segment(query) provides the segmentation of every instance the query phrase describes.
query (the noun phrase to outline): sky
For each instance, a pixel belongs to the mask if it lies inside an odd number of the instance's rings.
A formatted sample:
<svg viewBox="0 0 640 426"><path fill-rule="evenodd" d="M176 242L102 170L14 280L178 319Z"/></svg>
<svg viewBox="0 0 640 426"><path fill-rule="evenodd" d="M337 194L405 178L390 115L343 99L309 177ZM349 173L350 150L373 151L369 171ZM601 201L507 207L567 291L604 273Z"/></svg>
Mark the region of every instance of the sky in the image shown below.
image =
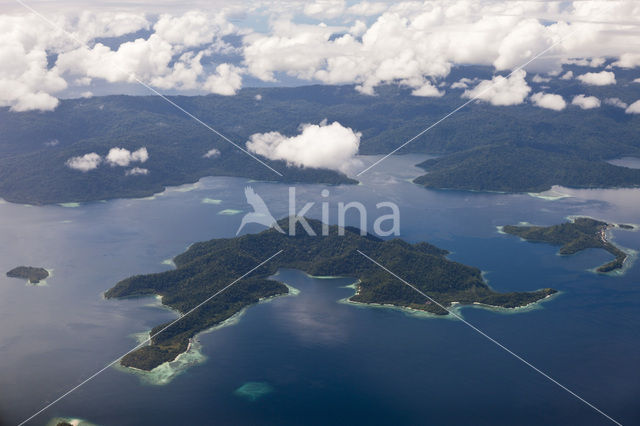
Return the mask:
<svg viewBox="0 0 640 426"><path fill-rule="evenodd" d="M4 0L0 2L0 105L18 111L55 109L62 97L88 97L105 93L146 93L142 83L164 93L233 95L244 86L261 84L280 85L295 83L352 84L362 94L375 95L377 86L393 83L411 88L414 96L439 97L452 88L443 83L455 65L482 65L492 67L495 74L489 81L466 80L453 83L463 90L461 98L476 98L495 105L515 105L526 101L544 108L560 110L571 104L587 109L596 107L598 99L564 99L552 93L533 93L525 78L577 80L586 86L616 84L615 71L640 67L640 1L513 1L463 0L390 2L329 0L312 2L294 1L235 2L231 1L68 1ZM571 75L562 68L571 62L593 68L593 72ZM624 106L631 114L640 110L640 104Z"/></svg>

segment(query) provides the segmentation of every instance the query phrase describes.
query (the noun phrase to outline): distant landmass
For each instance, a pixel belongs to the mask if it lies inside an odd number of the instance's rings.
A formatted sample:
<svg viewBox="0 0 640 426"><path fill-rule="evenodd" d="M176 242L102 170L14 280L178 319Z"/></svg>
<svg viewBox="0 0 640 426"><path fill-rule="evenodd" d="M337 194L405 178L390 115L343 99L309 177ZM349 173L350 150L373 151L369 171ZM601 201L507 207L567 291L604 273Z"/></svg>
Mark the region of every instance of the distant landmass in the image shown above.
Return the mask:
<svg viewBox="0 0 640 426"><path fill-rule="evenodd" d="M27 279L30 283L35 284L39 283L42 280L46 279L50 275L46 269L39 267L24 266L20 266L11 270L6 273L7 276L13 278L18 278Z"/></svg>
<svg viewBox="0 0 640 426"><path fill-rule="evenodd" d="M78 202L125 197L143 197L162 191L165 187L194 182L205 176L236 176L259 180L337 184L357 183L343 174L331 170L289 167L282 161L263 160L285 176L280 177L156 96L106 96L87 99L62 100L52 112L12 112L0 107L0 197L12 202L35 204ZM625 114L623 109L603 103L600 108L585 111L572 105L560 112L536 107L530 104L503 107L480 103L470 104L403 148L399 153L418 153L442 156L422 164L429 173L415 181L420 184L432 188L519 192L542 191L553 185L584 187L640 187L640 171L607 164L607 160L627 156L640 157L640 116ZM391 85L376 88L377 96L362 95L351 86L317 86L291 88L245 88L233 96L170 96L171 100L212 126L242 147L252 134L276 131L289 136L299 134L299 124L337 121L362 133L359 154L387 154L460 105L462 90L450 89L439 99L411 96L411 89ZM150 158L142 165L149 172L127 175L123 167L102 166L85 173L70 169L64 164L69 158L93 152L103 156L114 146L132 151L146 146ZM637 77L632 71L619 70L616 74L619 84L589 88L590 94L600 98L617 97L630 104L640 97L640 85L631 82ZM554 79L548 89L569 99L585 90L577 82ZM490 78L491 70L485 67L462 67L452 70L449 83L464 77ZM220 155L205 157L214 148Z"/></svg>
<svg viewBox="0 0 640 426"><path fill-rule="evenodd" d="M430 159L418 165L429 172L415 179L415 183L431 188L484 191L513 192L543 192L555 185L576 188L597 188L640 187L640 170L611 165L603 160L589 160L579 156L525 147L504 145L474 148L440 158Z"/></svg>
<svg viewBox="0 0 640 426"><path fill-rule="evenodd" d="M549 288L530 292L499 293L493 290L484 282L479 269L448 260L446 251L424 242L411 244L399 239L384 241L372 235L360 235L360 230L346 227L344 236L340 236L338 227L332 225L327 236L309 236L298 222L295 237L270 229L259 233L228 239L217 239L194 244L184 253L175 258L176 269L160 273L134 276L121 281L105 293L105 298L120 298L150 295L160 295L164 304L182 313L186 312L245 273L279 249L283 252L249 276L228 289L154 338L151 343L123 357L121 361L122 366L150 370L186 351L192 338L198 333L220 323L245 307L262 299L289 293L286 285L268 278L282 268L298 269L313 275L326 276L349 276L358 279L356 294L350 299L355 302L390 305L444 315L449 313L399 281L358 253L358 249L377 260L445 306L450 306L455 302L462 304L479 304L508 308L524 306L542 299L557 291ZM308 220L311 227L321 235L322 223L315 220ZM285 219L278 222L286 232L289 228L289 219ZM167 325L162 323L151 331L152 336Z"/></svg>
<svg viewBox="0 0 640 426"><path fill-rule="evenodd" d="M616 225L585 217L574 218L571 222L546 227L540 226L516 226L508 225L501 228L503 232L518 236L528 241L535 242L542 242L561 246L559 253L563 255L570 255L589 248L599 248L607 251L613 255L615 259L597 268L597 272L606 273L622 268L628 255L606 239L606 231L611 228L616 227L627 230L636 229L632 226L625 224Z"/></svg>

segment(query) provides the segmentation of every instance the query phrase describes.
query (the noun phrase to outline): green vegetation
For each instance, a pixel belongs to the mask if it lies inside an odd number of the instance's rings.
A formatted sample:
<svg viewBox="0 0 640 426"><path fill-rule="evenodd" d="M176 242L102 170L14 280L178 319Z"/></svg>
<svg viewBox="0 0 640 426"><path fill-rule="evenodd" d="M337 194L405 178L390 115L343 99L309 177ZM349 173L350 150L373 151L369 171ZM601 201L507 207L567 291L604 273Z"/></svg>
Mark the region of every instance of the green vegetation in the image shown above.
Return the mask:
<svg viewBox="0 0 640 426"><path fill-rule="evenodd" d="M281 268L295 268L317 276L351 276L360 279L357 292L350 300L363 303L389 304L445 315L449 313L393 277L358 253L357 249L377 260L445 306L450 306L452 302L467 304L478 303L509 308L521 306L537 301L556 292L550 288L531 292L497 293L483 281L480 270L446 259L447 251L425 243L410 244L399 239L384 241L370 235L361 235L358 229L346 228L344 236L338 235L338 227L332 225L327 236L308 236L298 222L294 237L271 229L255 234L228 239L217 239L194 244L184 253L174 258L177 269L161 273L134 276L121 281L105 293L106 298L118 298L158 294L162 296L162 303L184 313L241 276L278 250L284 251L257 270L154 338L151 344L133 352L121 360L122 365L148 370L173 359L187 348L189 341L194 335L219 323L249 305L257 302L262 298L286 294L289 290L284 284L267 279ZM320 235L322 226L319 221L309 220L311 227ZM278 222L286 232L289 228L289 219ZM152 335L162 329L165 324L153 328Z"/></svg>
<svg viewBox="0 0 640 426"><path fill-rule="evenodd" d="M476 148L467 150L441 158L431 159L418 165L429 172L415 179L415 183L431 188L440 188L466 190L511 192L540 192L550 189L554 185L578 188L595 188L640 187L640 170L614 166L602 160L590 160L567 154L545 151L537 149L507 145Z"/></svg>
<svg viewBox="0 0 640 426"><path fill-rule="evenodd" d="M107 96L88 99L63 100L53 112L13 112L0 107L0 197L13 202L37 204L90 201L120 197L141 197L160 191L167 186L194 182L205 176L240 176L260 180L338 184L355 182L341 174L326 170L287 167L283 162L266 162L284 174L281 178L156 96ZM402 149L399 153L422 153L442 155L440 159L425 163L430 173L416 181L429 187L508 191L541 191L555 184L584 187L639 186L639 172L607 164L605 160L625 156L640 156L640 117L626 114L621 109L605 105L592 111L570 106L561 112L525 105L503 107L472 103ZM213 126L242 147L253 133L275 131L295 136L301 123L317 123L326 118L362 132L360 154L386 154L461 104L460 91L451 89L441 98L412 97L410 89L394 86L379 87L376 96L361 95L351 86L309 86L294 88L249 88L241 90L236 96L177 96L170 99ZM93 152L103 155L116 146L133 150L146 146L151 158L142 166L150 170L148 175L125 176L125 168L104 166L86 173L69 169L64 163L71 157ZM640 84L626 84L622 76L618 85L590 88L592 94L601 98L618 97L629 104L640 97ZM552 90L568 99L584 90L578 83L554 79ZM451 76L451 82L463 76L481 75L481 69L472 69L466 74L456 69ZM212 147L221 151L218 158L202 158ZM258 93L263 100L255 101Z"/></svg>
<svg viewBox="0 0 640 426"><path fill-rule="evenodd" d="M615 226L594 219L581 217L575 219L570 222L547 227L537 226L505 226L501 229L506 233L518 236L528 241L548 243L561 246L559 253L563 255L570 255L589 248L601 248L614 255L615 259L597 268L597 272L606 273L621 268L627 257L626 253L606 240L606 232L608 228ZM627 226L617 225L622 229L629 229Z"/></svg>
<svg viewBox="0 0 640 426"><path fill-rule="evenodd" d="M43 268L39 267L23 266L19 266L7 272L6 274L8 277L17 278L28 279L31 284L36 284L45 279L50 275L47 270Z"/></svg>

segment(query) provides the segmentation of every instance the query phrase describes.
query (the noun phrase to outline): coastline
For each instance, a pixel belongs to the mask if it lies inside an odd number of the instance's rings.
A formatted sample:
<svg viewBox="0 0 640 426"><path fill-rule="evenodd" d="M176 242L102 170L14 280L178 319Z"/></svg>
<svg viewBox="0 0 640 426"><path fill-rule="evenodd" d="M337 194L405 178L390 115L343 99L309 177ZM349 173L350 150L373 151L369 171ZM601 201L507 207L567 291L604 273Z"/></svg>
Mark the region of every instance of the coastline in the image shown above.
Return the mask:
<svg viewBox="0 0 640 426"><path fill-rule="evenodd" d="M291 296L295 296L299 294L300 290L286 283L282 282L287 288L289 292L259 299L257 303L246 306L228 318L213 326L197 333L190 339L186 350L180 353L171 361L167 361L148 371L132 367L125 367L118 362L113 366L116 370L138 376L142 384L157 386L165 385L169 383L181 374L191 367L205 362L208 357L202 352L203 346L199 340L199 336L213 332L219 329L237 324L249 308L258 304L269 302L281 297ZM150 335L150 330L145 332L140 332L129 335L136 340L138 345L148 340ZM168 309L180 315L178 311L166 305L162 304L162 297L158 295L153 295L156 302L151 305L152 306Z"/></svg>
<svg viewBox="0 0 640 426"><path fill-rule="evenodd" d="M582 215L570 215L565 218L572 222L581 217L607 223L608 226L606 227L602 237L603 242L612 245L626 255L621 267L607 272L602 272L598 270L602 265L587 269L588 272L594 273L599 275L622 276L631 268L638 256L638 251L614 243L615 237L612 231L614 230L618 230L630 232L636 232L640 229L640 225L633 223L612 223L606 220ZM630 229L619 226L622 225L627 225L631 227Z"/></svg>
<svg viewBox="0 0 640 426"><path fill-rule="evenodd" d="M471 304L462 304L456 301L452 302L447 309L449 312L455 314L439 315L418 309L390 304L370 303L353 301L351 298L359 293L359 280L351 284L343 287L354 289L354 294L345 298L338 300L338 303L346 304L362 308L366 308L389 309L399 311L407 315L418 318L444 319L457 320L456 315L463 317L461 310L467 308L477 308L489 310L499 313L506 314L514 314L527 312L533 310L541 309L540 304L550 300L556 296L561 294L561 291L556 291L556 293L550 294L541 299L529 303L525 305L509 308L475 302Z"/></svg>
<svg viewBox="0 0 640 426"><path fill-rule="evenodd" d="M624 253L626 257L624 259L621 267L606 272L598 271L601 265L585 270L596 274L622 276L628 271L638 257L638 251L614 243L614 239L613 230L619 230L633 232L640 230L640 225L633 223L614 223L606 220L585 215L569 215L564 218L573 224L577 219L584 218L602 222L607 224L600 237L603 244L608 244ZM548 227L545 225L535 225L528 222L520 222L515 226L542 227ZM511 235L504 232L504 226L501 225L496 227L498 233L504 235ZM513 235L518 237L523 242L529 242L531 241L517 235ZM556 251L556 256L569 256L572 254L566 255ZM600 247L596 249L601 249L609 252L606 248Z"/></svg>

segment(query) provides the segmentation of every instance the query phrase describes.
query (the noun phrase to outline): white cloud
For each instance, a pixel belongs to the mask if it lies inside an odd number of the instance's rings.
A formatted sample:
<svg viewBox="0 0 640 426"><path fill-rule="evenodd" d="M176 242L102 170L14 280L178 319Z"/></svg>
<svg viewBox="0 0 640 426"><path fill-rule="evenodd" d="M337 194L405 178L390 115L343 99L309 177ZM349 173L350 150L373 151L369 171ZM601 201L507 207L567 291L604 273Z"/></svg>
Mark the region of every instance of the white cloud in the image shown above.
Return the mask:
<svg viewBox="0 0 640 426"><path fill-rule="evenodd" d="M0 105L19 111L32 109L51 110L58 105L57 97L92 90L64 90L101 83L131 83L138 80L164 90L208 92L229 95L236 93L242 86L245 74L269 82L283 74L306 81L330 84L355 84L362 93L373 94L378 85L390 83L408 86L418 95L439 95L426 81L437 87L456 64L493 66L497 71L514 70L548 47L546 54L526 65L527 72L542 75L533 78L539 83L560 72L563 63L600 68L605 64L604 57L617 58L612 66L629 68L640 66L640 8L634 0L570 2L453 0L387 2L331 0L308 2L283 0L255 3L234 1L217 3L215 8L200 1L191 4L194 10L183 11L184 6L143 2L144 8L124 2L116 13L107 11L99 2L93 5L96 11L80 12L64 2L52 6L45 2L40 6L48 8L47 15L56 24L90 46L81 48L59 30L53 30L38 17L22 13L0 15ZM594 77L589 72L580 78L587 84L606 84L615 84L615 75ZM113 46L100 38L122 36L128 41ZM232 46L224 37L232 34L242 38L241 46ZM333 25L313 24L310 18L329 19ZM133 33L144 29L151 33L134 40ZM216 56L220 53L238 55L237 60ZM270 27L263 30L261 22L269 22ZM469 88L455 82L455 88ZM570 79L570 72L559 78Z"/></svg>
<svg viewBox="0 0 640 426"><path fill-rule="evenodd" d="M102 160L101 156L94 152L79 156L69 158L66 162L67 167L84 172L87 172L95 169L101 164Z"/></svg>
<svg viewBox="0 0 640 426"><path fill-rule="evenodd" d="M443 91L441 91L430 82L426 81L422 86L412 91L412 95L416 96L425 97L441 97L446 93Z"/></svg>
<svg viewBox="0 0 640 426"><path fill-rule="evenodd" d="M69 158L65 164L70 168L86 172L95 169L104 162L112 166L120 166L124 167L128 166L132 163L137 162L143 163L147 161L149 157L147 149L143 147L133 152L123 148L115 147L110 149L107 155L104 159L98 154L94 152L80 156ZM127 171L126 174L145 174L149 171L136 167Z"/></svg>
<svg viewBox="0 0 640 426"><path fill-rule="evenodd" d="M637 78L632 81L635 83L640 83L640 78Z"/></svg>
<svg viewBox="0 0 640 426"><path fill-rule="evenodd" d="M220 152L218 149L214 148L212 148L203 155L204 158L215 158L219 157L221 153Z"/></svg>
<svg viewBox="0 0 640 426"><path fill-rule="evenodd" d="M606 57L618 57L635 42L640 33L623 24L630 22L640 22L640 10L629 1L611 2L569 2L562 5L556 2L525 2L464 0L436 1L425 2L409 1L380 6L376 13L383 13L365 28L359 23L353 34L362 34L361 39L348 34L336 38L335 34L344 34L344 30L323 25L302 25L289 18L276 20L267 34L251 34L245 38L244 54L249 74L266 81L274 81L277 71L305 80L317 80L330 84L355 83L362 93L373 94L377 85L388 83L399 83L419 90L426 78L436 82L448 74L453 64L493 65L497 70L515 69L546 49L550 51L526 65L526 70L551 74L559 72L564 62L593 67L603 67ZM306 11L335 18L345 5L342 1L319 1L306 6ZM348 10L371 8L360 3L348 8L341 16L346 25L353 25L348 16ZM599 16L596 23L592 16Z"/></svg>
<svg viewBox="0 0 640 426"><path fill-rule="evenodd" d="M149 157L149 155L145 146L133 152L132 152L124 148L115 147L111 148L105 159L108 164L112 166L120 166L124 167L129 166L130 163L135 162L139 162L143 163L147 161Z"/></svg>
<svg viewBox="0 0 640 426"><path fill-rule="evenodd" d="M235 32L235 27L227 21L224 13L208 14L198 11L190 11L179 16L161 15L153 27L153 33L146 39L140 38L122 43L114 50L98 42L92 47L83 46L63 52L58 57L55 68L58 72L80 77L75 79L81 81L86 78L103 79L111 83L142 81L162 89L201 90L229 92L229 87L238 87L237 76L223 74L230 70L228 66L216 69L216 74L211 74L212 80L208 81L201 61L204 57L217 53L227 53L233 49L221 37ZM225 79L232 79L232 83L222 84Z"/></svg>
<svg viewBox="0 0 640 426"><path fill-rule="evenodd" d="M214 39L218 33L229 33L233 32L233 26L229 23L225 21L222 15L216 15L210 16L202 11L189 11L180 16L172 16L168 14L162 14L154 26L155 34L163 40L173 45L179 45L187 47L194 47L213 42Z"/></svg>
<svg viewBox="0 0 640 426"><path fill-rule="evenodd" d="M626 108L625 112L628 114L640 114L640 100L637 100Z"/></svg>
<svg viewBox="0 0 640 426"><path fill-rule="evenodd" d="M225 63L217 66L216 69L216 73L209 76L203 86L204 89L212 93L228 96L233 95L242 87L242 78L241 74L242 72L240 68Z"/></svg>
<svg viewBox="0 0 640 426"><path fill-rule="evenodd" d="M603 100L605 104L625 109L628 107L628 104L623 101L619 98L615 97L616 98L607 98Z"/></svg>
<svg viewBox="0 0 640 426"><path fill-rule="evenodd" d="M52 95L67 88L67 83L55 69L48 69L47 50L52 48L59 34L53 32L35 16L22 16L16 17L0 15L0 106L9 106L13 111L40 110L52 110L57 106L58 100Z"/></svg>
<svg viewBox="0 0 640 426"><path fill-rule="evenodd" d="M606 58L602 57L597 57L593 58L583 58L579 59L575 58L571 58L562 62L566 64L571 64L580 66L596 68L601 67L606 62Z"/></svg>
<svg viewBox="0 0 640 426"><path fill-rule="evenodd" d="M530 97L535 106L543 108L550 109L558 111L562 110L566 107L566 103L562 96L557 94L549 94L542 92L537 92Z"/></svg>
<svg viewBox="0 0 640 426"><path fill-rule="evenodd" d="M592 96L588 96L581 94L576 96L575 95L570 104L578 106L583 109L591 109L600 107L601 103L597 97Z"/></svg>
<svg viewBox="0 0 640 426"><path fill-rule="evenodd" d="M543 77L538 74L536 74L532 79L533 82L536 83L545 83L551 81L551 78L545 77Z"/></svg>
<svg viewBox="0 0 640 426"><path fill-rule="evenodd" d="M518 70L508 77L499 76L495 76L490 80L483 80L477 85L473 89L465 90L462 96L466 98L476 98L488 102L492 104L502 106L522 104L531 90L525 79L526 72L522 70Z"/></svg>
<svg viewBox="0 0 640 426"><path fill-rule="evenodd" d="M450 87L453 89L466 89L470 86L469 85L474 83L477 82L477 78L472 79L468 78L462 78L456 82L452 83Z"/></svg>
<svg viewBox="0 0 640 426"><path fill-rule="evenodd" d="M107 12L109 11L93 12L84 9L79 15L77 24L69 29L81 40L88 41L97 37L118 37L144 29L149 29L151 25L147 18L142 14L134 12Z"/></svg>
<svg viewBox="0 0 640 426"><path fill-rule="evenodd" d="M134 168L127 170L125 173L126 176L145 175L149 174L149 170L145 168L135 167Z"/></svg>
<svg viewBox="0 0 640 426"><path fill-rule="evenodd" d="M608 71L602 71L597 73L593 72L583 74L575 77L583 83L589 85L593 85L600 86L607 85L616 84L615 73Z"/></svg>
<svg viewBox="0 0 640 426"><path fill-rule="evenodd" d="M389 8L389 4L382 2L376 2L362 1L349 7L347 11L350 14L360 16L374 16L380 14Z"/></svg>
<svg viewBox="0 0 640 426"><path fill-rule="evenodd" d="M149 26L144 15L125 12L114 13L110 12L97 13L86 11L75 14L66 9L67 15L57 12L47 17L59 28L54 29L39 17L29 13L21 13L14 16L0 13L0 106L10 106L13 111L40 110L52 110L59 104L55 95L66 89L69 85L63 75L63 71L56 66L50 67L48 55L62 53L76 48L77 44L63 32L66 31L82 41L89 41L97 37L117 37Z"/></svg>
<svg viewBox="0 0 640 426"><path fill-rule="evenodd" d="M342 15L345 11L346 3L344 0L316 0L315 2L306 4L304 8L304 14L316 18L325 19L333 19Z"/></svg>
<svg viewBox="0 0 640 426"><path fill-rule="evenodd" d="M571 80L573 77L573 71L570 70L568 71L559 78L562 80Z"/></svg>
<svg viewBox="0 0 640 426"><path fill-rule="evenodd" d="M318 125L312 124L304 124L300 126L301 132L298 136L287 137L278 132L259 133L252 135L246 145L249 151L273 160L284 160L288 164L301 167L324 168L348 173L355 167L359 166L360 162L354 158L358 151L361 134L336 122L329 124L325 120Z"/></svg>
<svg viewBox="0 0 640 426"><path fill-rule="evenodd" d="M634 68L640 66L640 53L625 53L620 56L619 60L613 63L612 65L617 67L626 68Z"/></svg>

